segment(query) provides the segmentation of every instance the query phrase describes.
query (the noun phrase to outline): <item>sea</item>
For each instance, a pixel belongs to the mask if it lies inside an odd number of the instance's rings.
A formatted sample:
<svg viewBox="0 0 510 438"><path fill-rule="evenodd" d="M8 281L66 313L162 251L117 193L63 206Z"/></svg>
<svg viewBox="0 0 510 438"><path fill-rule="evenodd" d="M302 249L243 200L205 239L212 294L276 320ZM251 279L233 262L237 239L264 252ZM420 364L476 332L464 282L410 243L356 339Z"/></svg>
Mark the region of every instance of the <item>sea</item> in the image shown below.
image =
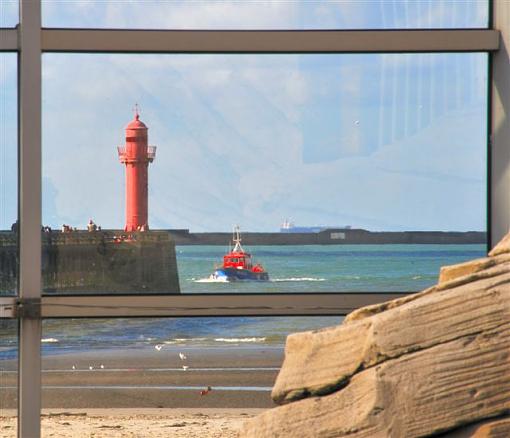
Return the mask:
<svg viewBox="0 0 510 438"><path fill-rule="evenodd" d="M245 250L251 252L255 262L261 263L270 274L270 281L228 283L211 280L209 276L228 249L220 246L176 246L181 292L193 294L224 293L240 294L248 293L383 292L412 292L421 290L436 283L440 267L484 256L486 252L486 245L390 245L377 245L254 246ZM240 348L260 346L282 348L289 333L337 325L342 321L342 317L301 317L209 317L110 319L74 319L46 320L43 324L42 350L45 355L112 349L139 349L165 346L221 348L233 346ZM0 332L0 360L17 357L17 326L14 322L4 323Z"/></svg>

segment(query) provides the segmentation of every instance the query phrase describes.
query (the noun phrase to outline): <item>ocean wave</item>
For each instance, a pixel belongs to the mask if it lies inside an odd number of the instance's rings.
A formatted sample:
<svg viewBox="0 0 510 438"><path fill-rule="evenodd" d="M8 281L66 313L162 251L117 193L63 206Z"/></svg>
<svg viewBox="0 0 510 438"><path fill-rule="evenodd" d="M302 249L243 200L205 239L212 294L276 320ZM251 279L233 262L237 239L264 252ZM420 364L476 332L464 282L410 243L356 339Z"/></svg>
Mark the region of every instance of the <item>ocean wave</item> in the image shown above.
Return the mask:
<svg viewBox="0 0 510 438"><path fill-rule="evenodd" d="M229 343L247 343L254 342L252 343L261 342L265 342L267 339L267 337L256 337L234 338L215 338L199 337L194 338L176 338L161 342L167 345L185 344L202 343L218 342Z"/></svg>
<svg viewBox="0 0 510 438"><path fill-rule="evenodd" d="M59 341L58 339L54 338L45 338L41 339L41 342L44 343L58 343Z"/></svg>
<svg viewBox="0 0 510 438"><path fill-rule="evenodd" d="M264 342L266 339L266 337L251 337L249 338L216 338L213 340L217 342L236 343L259 342Z"/></svg>
<svg viewBox="0 0 510 438"><path fill-rule="evenodd" d="M171 345L172 344L178 344L190 342L201 342L206 340L209 338L203 337L198 337L196 338L176 338L169 340L163 342L163 344Z"/></svg>
<svg viewBox="0 0 510 438"><path fill-rule="evenodd" d="M423 277L419 275L415 276L413 276L412 279L415 280L420 279Z"/></svg>
<svg viewBox="0 0 510 438"><path fill-rule="evenodd" d="M325 281L327 280L323 278L305 277L292 277L288 278L282 278L270 279L270 281L275 282L297 282L304 281L313 282L317 281L318 282Z"/></svg>

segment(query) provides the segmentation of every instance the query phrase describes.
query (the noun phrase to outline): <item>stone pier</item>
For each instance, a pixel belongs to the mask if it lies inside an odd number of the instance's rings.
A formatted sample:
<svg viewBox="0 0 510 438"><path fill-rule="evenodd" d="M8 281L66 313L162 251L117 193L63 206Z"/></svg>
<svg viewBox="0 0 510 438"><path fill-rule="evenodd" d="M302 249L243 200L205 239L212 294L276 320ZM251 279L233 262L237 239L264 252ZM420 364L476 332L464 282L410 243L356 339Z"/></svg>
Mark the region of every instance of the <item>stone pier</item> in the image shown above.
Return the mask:
<svg viewBox="0 0 510 438"><path fill-rule="evenodd" d="M43 248L42 261L43 289L46 293L180 293L174 242L167 231L152 231L127 233L120 230L90 231L72 231L68 233L57 231L45 232L42 236L42 244ZM0 232L0 294L4 294L15 290L18 264L17 247L17 234L12 232Z"/></svg>

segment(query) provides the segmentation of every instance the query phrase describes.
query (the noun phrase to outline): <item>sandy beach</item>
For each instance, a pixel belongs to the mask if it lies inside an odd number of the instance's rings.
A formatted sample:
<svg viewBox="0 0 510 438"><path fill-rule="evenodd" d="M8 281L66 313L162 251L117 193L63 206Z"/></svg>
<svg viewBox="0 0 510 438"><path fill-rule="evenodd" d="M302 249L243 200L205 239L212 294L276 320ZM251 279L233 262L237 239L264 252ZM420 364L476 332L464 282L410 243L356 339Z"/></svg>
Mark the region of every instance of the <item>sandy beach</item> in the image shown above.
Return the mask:
<svg viewBox="0 0 510 438"><path fill-rule="evenodd" d="M152 348L117 350L100 350L83 353L70 353L43 357L42 375L43 389L43 424L44 436L146 437L173 436L183 437L200 436L223 437L236 436L236 431L245 419L264 409L274 407L269 394L283 359L283 348L272 346L233 346L224 347L164 347L160 350ZM0 436L15 436L16 426L15 412L16 402L15 388L17 377L15 361L1 361L0 366ZM179 356L179 352L187 356L183 361Z"/></svg>
<svg viewBox="0 0 510 438"><path fill-rule="evenodd" d="M258 347L231 346L223 348L213 347L163 348L159 351L153 348L125 350L99 350L91 352L47 356L43 358L42 375L43 391L42 408L61 409L121 408L268 408L274 406L269 395L283 358L283 348L262 346ZM0 405L6 409L15 407L16 363L4 361L0 375L1 394ZM187 359L181 360L178 353L183 353ZM208 386L212 389L203 394Z"/></svg>
<svg viewBox="0 0 510 438"><path fill-rule="evenodd" d="M118 409L90 409L88 410L44 410L42 418L42 437L63 438L74 437L121 438L128 437L136 438L145 437L174 437L185 438L203 437L226 438L235 437L243 422L263 411L263 409ZM16 438L16 425L15 411L9 411L7 416L0 416L0 435L4 438Z"/></svg>

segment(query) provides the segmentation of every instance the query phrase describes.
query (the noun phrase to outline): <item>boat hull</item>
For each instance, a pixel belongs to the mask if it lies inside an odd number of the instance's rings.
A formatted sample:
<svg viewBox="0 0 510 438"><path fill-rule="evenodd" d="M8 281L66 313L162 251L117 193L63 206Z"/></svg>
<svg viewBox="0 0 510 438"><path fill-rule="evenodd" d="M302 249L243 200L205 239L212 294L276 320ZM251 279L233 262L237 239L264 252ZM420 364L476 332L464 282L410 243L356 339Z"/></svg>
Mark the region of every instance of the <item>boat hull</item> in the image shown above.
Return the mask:
<svg viewBox="0 0 510 438"><path fill-rule="evenodd" d="M247 269L225 268L215 270L211 277L215 279L232 282L233 281L269 281L269 276L267 272L254 272Z"/></svg>

